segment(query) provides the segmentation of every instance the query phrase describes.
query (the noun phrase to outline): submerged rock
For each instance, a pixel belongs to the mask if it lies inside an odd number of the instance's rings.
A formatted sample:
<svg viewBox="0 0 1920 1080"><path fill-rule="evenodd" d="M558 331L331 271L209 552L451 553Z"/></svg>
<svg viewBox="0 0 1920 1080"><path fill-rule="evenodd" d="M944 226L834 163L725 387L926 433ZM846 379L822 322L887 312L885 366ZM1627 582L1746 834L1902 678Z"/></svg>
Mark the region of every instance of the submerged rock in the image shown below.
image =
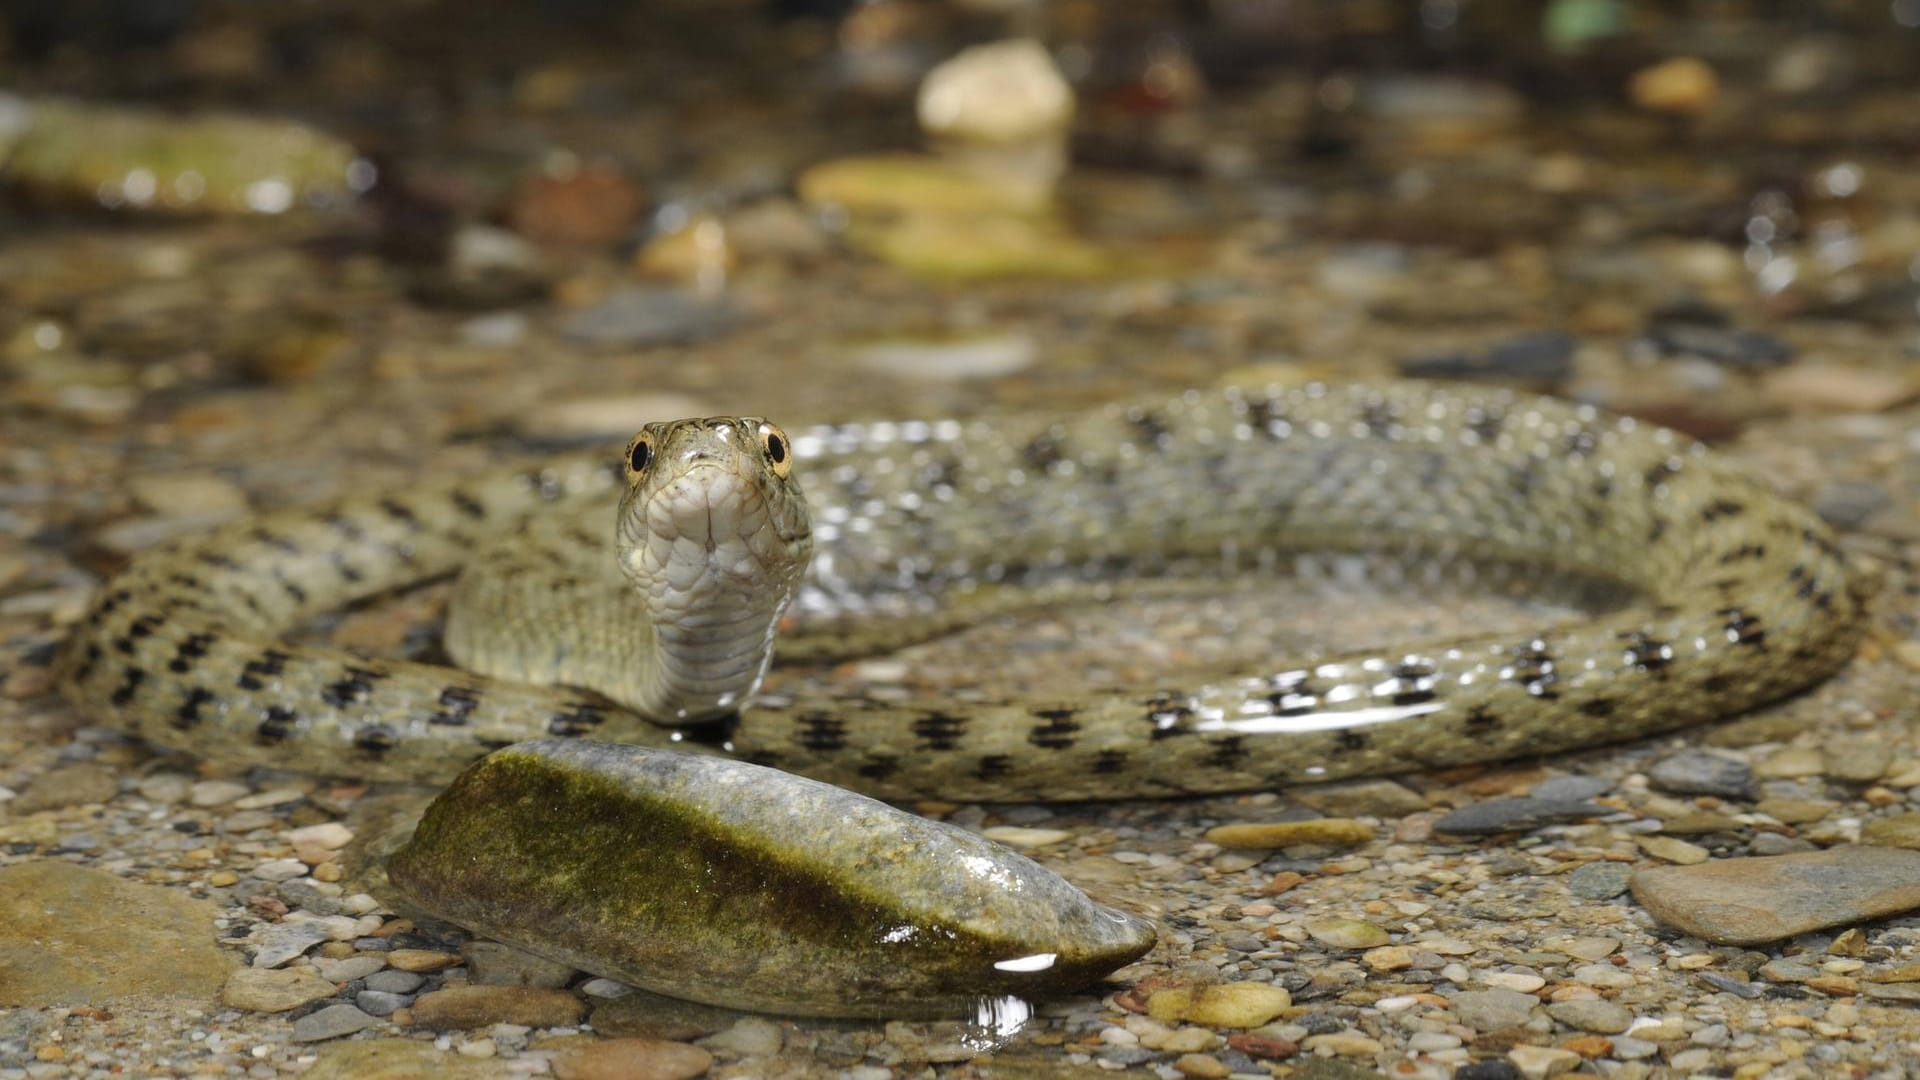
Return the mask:
<svg viewBox="0 0 1920 1080"><path fill-rule="evenodd" d="M0 93L0 159L4 159L8 182L59 203L93 203L105 208L166 214L275 215L298 209L342 206L373 183L373 168L346 142L313 128L290 121L217 114L186 118L115 106L57 99L30 100Z"/></svg>
<svg viewBox="0 0 1920 1080"><path fill-rule="evenodd" d="M412 840L391 858L389 877L411 902L437 916L538 954L663 994L728 1007L801 1015L908 1016L970 1012L983 997L1050 995L1077 989L1147 952L1156 938L1148 922L1097 904L1063 879L1026 858L961 829L925 820L837 788L740 762L611 744L542 740L501 750L471 767L432 803Z"/></svg>

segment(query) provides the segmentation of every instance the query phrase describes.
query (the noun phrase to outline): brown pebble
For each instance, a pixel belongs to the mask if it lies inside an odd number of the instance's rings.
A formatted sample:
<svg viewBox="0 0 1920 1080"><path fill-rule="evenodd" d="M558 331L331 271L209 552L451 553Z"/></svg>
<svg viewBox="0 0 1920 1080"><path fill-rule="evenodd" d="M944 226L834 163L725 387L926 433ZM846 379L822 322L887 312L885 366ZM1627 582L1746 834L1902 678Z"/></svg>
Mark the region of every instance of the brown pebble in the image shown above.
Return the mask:
<svg viewBox="0 0 1920 1080"><path fill-rule="evenodd" d="M523 237L540 244L600 246L620 242L633 230L646 206L643 192L610 163L594 162L563 172L538 175L527 180L516 194L509 215L512 228Z"/></svg>
<svg viewBox="0 0 1920 1080"><path fill-rule="evenodd" d="M1298 1044L1285 1039L1262 1036L1254 1032L1241 1032L1228 1035L1226 1041L1229 1046L1252 1057L1276 1060L1290 1058L1299 1052Z"/></svg>
<svg viewBox="0 0 1920 1080"><path fill-rule="evenodd" d="M438 1030L459 1030L490 1026L496 1023L511 1023L534 1027L562 1027L578 1024L587 1009L579 997L561 990L511 986L461 986L446 988L423 995L414 1002L411 1011L413 1024Z"/></svg>
<svg viewBox="0 0 1920 1080"><path fill-rule="evenodd" d="M81 762L58 767L35 778L27 784L10 807L13 813L22 814L71 806L106 803L114 798L118 791L117 775L114 769L92 762Z"/></svg>
<svg viewBox="0 0 1920 1080"><path fill-rule="evenodd" d="M1336 846L1351 846L1366 843L1374 837L1373 828L1351 819L1328 818L1293 822L1229 824L1211 828L1203 835L1206 840L1226 848L1245 849L1272 849L1308 844Z"/></svg>
<svg viewBox="0 0 1920 1080"><path fill-rule="evenodd" d="M684 1043L644 1038L622 1038L602 1041L590 1046L568 1051L552 1059L552 1072L560 1080L681 1080L702 1075L713 1065L713 1056L704 1049Z"/></svg>
<svg viewBox="0 0 1920 1080"><path fill-rule="evenodd" d="M1859 922L1920 907L1920 852L1897 848L1850 846L1812 853L1714 860L1693 866L1657 867L1635 873L1630 884L1635 899L1662 923L1717 944L1760 944L1827 927Z"/></svg>
<svg viewBox="0 0 1920 1080"><path fill-rule="evenodd" d="M1180 1056L1174 1063L1174 1068L1183 1075L1201 1080L1223 1080L1233 1072L1227 1065L1211 1055L1198 1053L1188 1053Z"/></svg>
<svg viewBox="0 0 1920 1080"><path fill-rule="evenodd" d="M464 960L457 954L431 950L409 949L396 949L386 953L389 966L399 970L419 973L437 971L460 964Z"/></svg>
<svg viewBox="0 0 1920 1080"><path fill-rule="evenodd" d="M1587 1035L1569 1039L1561 1044L1560 1048L1574 1052L1584 1058L1593 1059L1603 1057L1613 1050L1613 1043L1611 1039L1598 1035Z"/></svg>
<svg viewBox="0 0 1920 1080"><path fill-rule="evenodd" d="M1292 889L1307 880L1305 876L1295 871L1288 870L1276 873L1268 882L1257 891L1257 895L1264 896L1278 895Z"/></svg>

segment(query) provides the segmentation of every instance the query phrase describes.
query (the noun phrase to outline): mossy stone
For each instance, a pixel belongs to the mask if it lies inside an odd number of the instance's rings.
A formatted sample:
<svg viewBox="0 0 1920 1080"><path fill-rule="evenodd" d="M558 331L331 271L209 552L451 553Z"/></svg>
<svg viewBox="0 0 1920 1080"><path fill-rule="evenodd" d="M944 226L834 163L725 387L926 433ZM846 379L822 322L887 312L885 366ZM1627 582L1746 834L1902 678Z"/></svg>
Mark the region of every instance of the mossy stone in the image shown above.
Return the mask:
<svg viewBox="0 0 1920 1080"><path fill-rule="evenodd" d="M1152 925L1099 904L1039 864L962 829L922 819L838 788L737 761L615 744L552 740L509 747L473 765L433 802L413 838L390 861L391 880L414 903L434 915L534 953L666 995L728 1007L801 1015L901 1016L971 1012L979 999L1007 995L1038 997L1079 989L1152 948Z"/></svg>

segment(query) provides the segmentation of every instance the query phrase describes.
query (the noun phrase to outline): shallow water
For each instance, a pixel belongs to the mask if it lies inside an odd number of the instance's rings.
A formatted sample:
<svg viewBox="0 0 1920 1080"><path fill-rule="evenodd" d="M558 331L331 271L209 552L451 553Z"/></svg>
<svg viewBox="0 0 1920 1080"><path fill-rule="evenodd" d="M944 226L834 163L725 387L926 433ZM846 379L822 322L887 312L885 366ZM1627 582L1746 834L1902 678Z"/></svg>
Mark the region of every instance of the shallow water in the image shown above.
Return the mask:
<svg viewBox="0 0 1920 1080"><path fill-rule="evenodd" d="M197 117L232 108L331 133L362 154L379 180L354 203L254 216L162 213L127 201L164 168L147 150L8 186L0 224L0 868L63 859L205 901L219 950L340 904L331 860L289 834L348 814L363 792L272 773L239 778L246 794L200 806L183 792L200 772L85 724L50 695L44 659L100 579L136 551L234 515L625 436L644 419L705 412L768 413L784 423L1063 408L1240 375L1359 378L1431 372L1547 389L1707 436L1830 517L1857 549L1911 557L1920 484L1920 215L1912 5L1725 5L1689 20L1647 6L1555 3L1555 22L1497 5L1037 5L1012 20L1050 43L1081 95L1056 232L914 204L904 251L857 211L805 201L810 168L851 155L918 151L911 87L930 62L1009 25L984 7L890 1L836 21L793 4L505 5L478 20L445 5L316 4L283 11L203 3L7 12L5 85L31 103L55 97ZM760 1023L574 988L600 1034L712 1037L713 1075L1064 1075L1066 1070L1281 1075L1318 1055L1401 1076L1447 1076L1459 1063L1569 1045L1599 1073L1896 1076L1920 1033L1904 1000L1870 978L1920 960L1920 922L1907 915L1746 952L1661 932L1629 898L1575 882L1581 867L1662 863L1670 836L1718 857L1848 845L1868 824L1916 811L1914 606L1894 579L1875 640L1837 681L1747 720L1624 748L1371 785L1154 804L916 807L968 827L1059 830L1031 853L1097 896L1159 920L1163 946L1092 993L979 1025ZM1090 604L1012 620L830 671L778 673L935 695L955 685L1131 682L1242 659L1533 624L1565 613L1492 591L1324 581ZM289 1041L327 997L278 1013L225 1005L200 986L166 1004L0 1001L0 1075L289 1074L352 1040ZM1431 832L1438 813L1566 773L1604 777L1616 817L1466 845ZM479 1076L543 1070L590 1045L590 1034L512 1024L438 1035L380 1019L394 1061L441 1051ZM1154 989L1217 979L1285 985L1296 1005L1252 1032L1141 1012ZM1372 822L1377 839L1355 850L1227 851L1202 837L1212 825L1321 814ZM374 653L434 655L431 589L324 624L314 632ZM1662 792L1646 767L1704 742L1757 769L1749 798ZM1460 994L1537 981L1540 1005L1503 1032L1447 1005ZM1618 1003L1652 1034L1606 1033L1544 1010L1568 999ZM433 927L334 942L335 952L381 956L371 941L454 949L459 935ZM1375 925L1389 943L1362 948L1324 930L1329 918ZM1039 248L1099 256L1096 277L1068 276ZM261 867L305 853L307 872L276 883ZM1578 28L1622 9L1627 29L1603 38ZM1712 69L1669 69L1651 88L1635 76L1682 57ZM1695 972L1768 988L1750 997ZM473 975L429 971L427 989Z"/></svg>

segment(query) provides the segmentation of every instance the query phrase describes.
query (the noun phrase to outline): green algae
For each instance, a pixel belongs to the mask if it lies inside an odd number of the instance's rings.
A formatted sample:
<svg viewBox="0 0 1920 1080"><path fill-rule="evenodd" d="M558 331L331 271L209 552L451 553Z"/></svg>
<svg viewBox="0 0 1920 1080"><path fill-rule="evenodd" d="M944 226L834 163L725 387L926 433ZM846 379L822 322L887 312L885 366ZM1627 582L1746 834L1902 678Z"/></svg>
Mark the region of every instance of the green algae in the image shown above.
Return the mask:
<svg viewBox="0 0 1920 1080"><path fill-rule="evenodd" d="M464 772L430 807L413 838L391 861L389 875L410 900L431 913L520 947L661 993L731 1007L809 1015L930 1015L970 1010L980 997L1053 995L1081 987L1150 949L1154 934L1142 921L1099 907L1065 881L1029 860L962 830L913 817L864 797L753 765L609 744L544 741L502 750Z"/></svg>

